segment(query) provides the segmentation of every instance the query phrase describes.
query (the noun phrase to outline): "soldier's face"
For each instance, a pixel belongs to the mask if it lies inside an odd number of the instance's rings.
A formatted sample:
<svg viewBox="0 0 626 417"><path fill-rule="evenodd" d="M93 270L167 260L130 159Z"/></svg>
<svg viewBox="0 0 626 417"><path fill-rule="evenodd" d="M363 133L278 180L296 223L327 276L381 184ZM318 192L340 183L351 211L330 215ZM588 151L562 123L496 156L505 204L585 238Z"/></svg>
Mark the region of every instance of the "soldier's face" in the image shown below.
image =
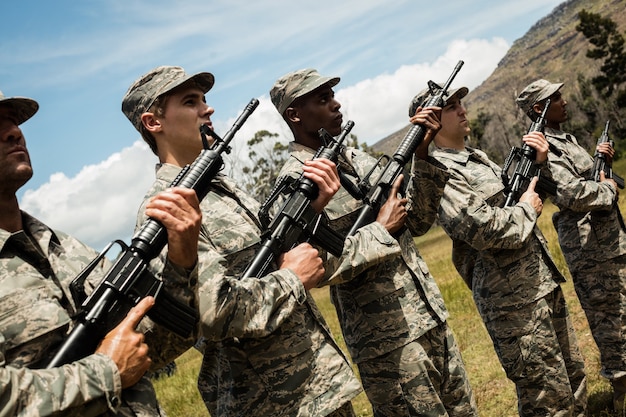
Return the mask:
<svg viewBox="0 0 626 417"><path fill-rule="evenodd" d="M559 90L550 96L550 105L546 113L545 119L549 122L555 122L560 124L568 120L568 112L566 108L567 102L563 97Z"/></svg>
<svg viewBox="0 0 626 417"><path fill-rule="evenodd" d="M195 87L177 89L168 97L163 116L159 118L162 131L168 139L171 145L179 151L187 151L196 156L202 149L202 144L200 134L200 125L205 124L212 129L212 123L210 117L214 112L214 109L206 104L205 96L201 90Z"/></svg>
<svg viewBox="0 0 626 417"><path fill-rule="evenodd" d="M14 192L31 178L33 173L30 159L23 134L18 124L16 111L10 107L4 106L0 106L0 176L2 184L0 187L11 187L10 192Z"/></svg>
<svg viewBox="0 0 626 417"><path fill-rule="evenodd" d="M297 102L295 108L297 108L299 118L302 126L306 132L312 135L316 135L320 128L327 130L331 135L336 136L341 132L342 117L342 113L340 112L341 104L335 99L334 92L331 87L325 85L302 97Z"/></svg>
<svg viewBox="0 0 626 417"><path fill-rule="evenodd" d="M461 140L470 133L470 129L469 122L466 116L466 110L462 103L458 98L455 98L450 101L447 104L442 110L441 117L441 129L437 134L447 138L457 140Z"/></svg>

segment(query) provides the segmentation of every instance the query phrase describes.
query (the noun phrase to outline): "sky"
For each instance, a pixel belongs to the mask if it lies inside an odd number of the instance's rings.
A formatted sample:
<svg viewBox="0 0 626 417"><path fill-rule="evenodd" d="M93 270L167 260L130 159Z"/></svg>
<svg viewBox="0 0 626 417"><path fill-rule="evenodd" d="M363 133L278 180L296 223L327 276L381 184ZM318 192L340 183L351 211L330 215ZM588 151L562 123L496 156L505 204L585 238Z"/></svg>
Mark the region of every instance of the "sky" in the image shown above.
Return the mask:
<svg viewBox="0 0 626 417"><path fill-rule="evenodd" d="M342 77L334 89L346 121L353 120L358 141L372 144L408 124L408 105L413 96L426 87L428 80L444 82L460 59L465 63L451 86L477 87L491 74L514 41L562 2L558 0L527 0L523 2L503 2L499 0L451 0L444 2L416 0L319 0L311 3L292 0L180 0L122 0L44 1L25 0L0 4L0 90L7 96L27 96L41 104L37 114L21 126L30 152L35 175L18 193L22 209L46 222L49 226L74 235L99 251L115 238L130 243L138 207L154 178L154 167L157 160L122 113L121 100L130 85L143 74L160 65L179 65L189 73L208 71L215 75L215 86L206 94L207 103L216 109L212 119L216 133L224 135L252 97L260 99L260 105L233 139L233 151L226 159L225 173L237 178L237 163L247 156L246 141L261 129L276 133L286 143L290 133L269 99L269 91L277 78L295 69L316 68L323 75Z"/></svg>

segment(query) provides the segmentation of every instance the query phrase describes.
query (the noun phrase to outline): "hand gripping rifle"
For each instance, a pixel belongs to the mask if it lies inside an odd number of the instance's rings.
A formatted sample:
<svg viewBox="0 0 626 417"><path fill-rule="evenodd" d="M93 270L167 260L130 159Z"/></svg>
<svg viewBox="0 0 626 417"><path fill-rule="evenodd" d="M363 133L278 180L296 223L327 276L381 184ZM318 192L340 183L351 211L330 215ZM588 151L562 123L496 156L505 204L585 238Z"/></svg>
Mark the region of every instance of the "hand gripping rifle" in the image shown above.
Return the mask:
<svg viewBox="0 0 626 417"><path fill-rule="evenodd" d="M535 164L536 154L536 150L525 143L520 148L513 146L504 163L501 175L505 185L506 199L504 205L506 207L515 205L528 186L533 177L538 176L539 178L536 187L537 191L551 195L555 195L557 191L557 184L549 179L540 176L540 171ZM551 100L547 99L541 114L529 127L527 133L536 132L544 133L545 129L545 116ZM553 145L549 143L549 150L559 156L563 153ZM512 163L516 162L511 178L507 175Z"/></svg>
<svg viewBox="0 0 626 417"><path fill-rule="evenodd" d="M416 150L426 136L427 128L418 124L411 127L391 158L384 156L388 161L373 186L369 187L368 180L377 164L358 185L358 188L364 191L363 205L354 224L349 232L348 236L354 235L359 228L374 221L380 209L386 200L390 190L397 178L403 171L405 166L411 159ZM464 63L463 61L459 61L445 84L441 87L429 80L430 98L420 105L424 108L432 106L444 107L445 97L452 82Z"/></svg>
<svg viewBox="0 0 626 417"><path fill-rule="evenodd" d="M148 314L151 319L183 337L190 337L198 320L198 314L194 309L178 301L164 290L164 283L148 271L149 262L158 255L167 243L167 231L161 223L149 217L134 236L130 246L119 240L112 242L71 282L70 289L77 304L82 302L74 328L47 366L48 369L73 362L93 353L104 336L121 322L133 306L146 296L154 296L156 302ZM230 151L229 143L245 121L258 105L258 100L252 99L223 140L204 124L200 128L202 139L206 143L206 134L212 135L215 141L210 149L205 148L191 165L185 166L170 186L194 189L200 201L208 192L211 181L223 167L222 153ZM84 281L116 242L123 248L113 265L106 273L89 297L84 292Z"/></svg>
<svg viewBox="0 0 626 417"><path fill-rule="evenodd" d="M299 243L309 240L319 245L335 256L340 256L343 250L344 236L339 235L326 224L324 215L317 213L310 204L318 195L318 189L315 183L302 175L296 181L289 177L284 177L274 188L262 206L259 212L259 217L262 223L269 225L262 235L262 246L243 274L241 278L256 277L261 277L267 274L273 260L282 253L289 250ZM343 141L355 124L349 120L336 140L324 128L318 131L323 144L312 159L325 158L337 163ZM269 223L267 211L285 189L292 190L290 196L285 202L276 216Z"/></svg>
<svg viewBox="0 0 626 417"><path fill-rule="evenodd" d="M606 156L596 150L594 157L594 164L590 179L599 182L600 180L600 172L604 172L606 178L611 178L615 181L619 188L624 189L625 185L624 179L612 171L612 167L606 160ZM614 143L609 137L608 133L610 121L607 120L605 127L597 142L597 146L603 143L609 142L613 148Z"/></svg>

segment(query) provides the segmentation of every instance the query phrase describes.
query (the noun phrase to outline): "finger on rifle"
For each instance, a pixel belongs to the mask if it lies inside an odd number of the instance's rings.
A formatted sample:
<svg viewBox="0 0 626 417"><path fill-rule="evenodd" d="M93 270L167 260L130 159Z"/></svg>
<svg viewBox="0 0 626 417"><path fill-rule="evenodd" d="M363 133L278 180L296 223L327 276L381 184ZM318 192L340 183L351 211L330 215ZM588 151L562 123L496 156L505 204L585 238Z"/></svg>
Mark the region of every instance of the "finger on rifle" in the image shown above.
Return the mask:
<svg viewBox="0 0 626 417"><path fill-rule="evenodd" d="M528 190L531 191L535 191L536 184L537 184L539 179L536 175L535 177L533 177L528 187Z"/></svg>
<svg viewBox="0 0 626 417"><path fill-rule="evenodd" d="M146 314L155 304L155 299L151 296L147 296L141 300L137 305L132 308L124 319L120 324L120 326L125 326L130 328L134 330L142 319Z"/></svg>
<svg viewBox="0 0 626 417"><path fill-rule="evenodd" d="M606 176L604 170L600 170L599 174L599 178L601 182L605 180L606 178Z"/></svg>
<svg viewBox="0 0 626 417"><path fill-rule="evenodd" d="M401 185L402 185L403 178L403 174L400 174L396 180L393 184L391 190L391 195L395 197L397 196L400 190Z"/></svg>

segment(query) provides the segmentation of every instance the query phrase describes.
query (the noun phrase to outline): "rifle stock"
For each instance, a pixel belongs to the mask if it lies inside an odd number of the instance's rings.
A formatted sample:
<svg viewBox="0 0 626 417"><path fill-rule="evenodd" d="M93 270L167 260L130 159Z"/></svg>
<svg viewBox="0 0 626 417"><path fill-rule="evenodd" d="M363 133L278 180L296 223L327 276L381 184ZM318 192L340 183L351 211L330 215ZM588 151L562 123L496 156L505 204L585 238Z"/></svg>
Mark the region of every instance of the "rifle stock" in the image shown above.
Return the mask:
<svg viewBox="0 0 626 417"><path fill-rule="evenodd" d="M161 223L149 217L134 236L129 247L120 241L113 242L76 277L71 286L73 295L84 296L83 283L114 242L120 244L123 250L89 297L82 302L77 322L71 332L46 367L49 369L73 362L93 353L104 336L121 322L133 306L146 296L154 296L157 302L148 314L154 321L185 337L191 336L198 319L198 313L190 307L179 302L165 291L163 282L152 275L148 270L149 263L160 253L167 243L167 231ZM258 100L252 99L223 139L206 126L200 126L202 138L208 133L213 136L215 141L210 149L203 150L193 163L185 167L169 186L195 189L200 201L208 192L210 183L224 165L220 154L230 151L229 144L236 132L258 105Z"/></svg>
<svg viewBox="0 0 626 417"><path fill-rule="evenodd" d="M348 236L354 235L360 228L374 221L380 209L386 200L388 196L389 191L400 174L426 136L427 128L418 124L412 126L409 130L391 158L390 158L377 179L371 187L363 199L364 203L360 211L354 224L348 233ZM422 105L423 108L434 106L443 107L444 103L444 99L451 84L463 65L464 61L459 61L455 67L452 73L444 85L441 88L431 81L429 84L431 91L431 98L425 101ZM433 87L439 87L437 92L432 91ZM362 184L361 188L367 187Z"/></svg>
<svg viewBox="0 0 626 417"><path fill-rule="evenodd" d="M324 216L315 212L310 204L317 196L317 186L310 180L301 175L296 183L295 188L262 235L262 242L261 247L242 275L242 278L261 277L267 274L274 259L282 253L289 250L299 243L308 240L317 244L336 256L340 256L343 249L344 237L338 234L324 222ZM337 163L343 141L354 125L353 121L348 121L336 141L322 128L319 133L323 140L327 137L331 142L330 146L323 145L318 150L313 159L325 158ZM259 218L265 218L264 211L275 201L285 184L281 182L276 186L262 206L259 214Z"/></svg>

